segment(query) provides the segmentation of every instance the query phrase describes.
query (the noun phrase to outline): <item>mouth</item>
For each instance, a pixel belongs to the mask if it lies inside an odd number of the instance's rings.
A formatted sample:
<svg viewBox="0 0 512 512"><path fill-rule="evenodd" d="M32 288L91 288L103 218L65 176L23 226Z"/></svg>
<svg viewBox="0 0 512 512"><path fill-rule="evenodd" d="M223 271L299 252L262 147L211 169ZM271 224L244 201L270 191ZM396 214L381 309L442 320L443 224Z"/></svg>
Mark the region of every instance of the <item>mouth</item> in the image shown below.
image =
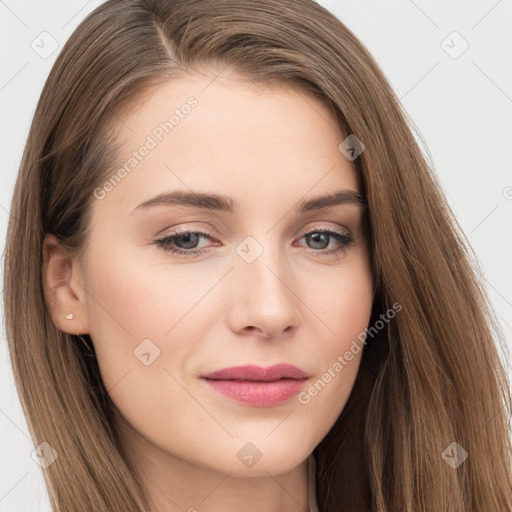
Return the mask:
<svg viewBox="0 0 512 512"><path fill-rule="evenodd" d="M287 401L300 392L309 376L306 372L292 365L286 364L280 364L265 368L251 365L228 368L200 376L202 380L208 384L210 388L239 402L254 406L264 407L275 406Z"/></svg>

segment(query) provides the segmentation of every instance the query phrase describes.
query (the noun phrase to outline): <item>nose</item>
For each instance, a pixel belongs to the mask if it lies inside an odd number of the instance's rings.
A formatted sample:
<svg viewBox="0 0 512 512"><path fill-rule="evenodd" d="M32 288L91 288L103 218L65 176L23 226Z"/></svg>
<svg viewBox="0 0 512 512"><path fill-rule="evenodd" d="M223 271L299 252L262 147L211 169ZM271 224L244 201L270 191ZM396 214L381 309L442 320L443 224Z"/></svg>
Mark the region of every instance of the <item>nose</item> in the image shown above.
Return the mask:
<svg viewBox="0 0 512 512"><path fill-rule="evenodd" d="M305 300L298 295L296 279L277 249L272 251L265 249L257 259L250 263L241 258L235 257L235 267L231 273L231 285L229 303L230 310L229 319L230 328L236 333L262 337L267 339L290 335L301 323L300 306Z"/></svg>

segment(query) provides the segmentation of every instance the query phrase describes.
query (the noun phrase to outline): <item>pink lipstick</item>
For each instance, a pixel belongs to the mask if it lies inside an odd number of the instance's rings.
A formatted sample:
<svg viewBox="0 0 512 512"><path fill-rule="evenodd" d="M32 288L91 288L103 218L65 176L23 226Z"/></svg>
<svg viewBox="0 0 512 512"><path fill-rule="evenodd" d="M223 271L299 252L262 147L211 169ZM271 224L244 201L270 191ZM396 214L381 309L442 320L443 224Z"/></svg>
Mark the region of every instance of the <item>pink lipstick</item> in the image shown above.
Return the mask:
<svg viewBox="0 0 512 512"><path fill-rule="evenodd" d="M282 363L267 368L251 365L227 368L200 376L208 385L216 391L246 404L263 407L279 405L299 393L309 376L306 372L292 365Z"/></svg>

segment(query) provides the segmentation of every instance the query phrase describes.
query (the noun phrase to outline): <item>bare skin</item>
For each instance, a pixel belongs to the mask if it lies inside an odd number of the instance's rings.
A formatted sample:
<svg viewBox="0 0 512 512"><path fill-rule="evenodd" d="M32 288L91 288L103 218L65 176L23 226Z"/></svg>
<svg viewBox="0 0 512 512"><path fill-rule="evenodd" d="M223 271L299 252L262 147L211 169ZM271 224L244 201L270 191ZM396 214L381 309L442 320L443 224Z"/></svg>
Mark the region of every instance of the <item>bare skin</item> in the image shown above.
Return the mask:
<svg viewBox="0 0 512 512"><path fill-rule="evenodd" d="M92 231L83 264L65 253L51 234L45 239L45 277L52 299L51 313L57 327L70 334L88 333L93 341L105 386L117 408L117 424L127 451L151 496L154 512L184 511L217 512L297 512L307 510L307 459L338 418L354 385L362 354L361 350L316 393L297 395L273 407L245 404L212 389L199 375L228 367L251 364L265 367L283 362L295 365L308 373L303 390L308 391L348 349L369 323L373 298L369 253L363 238L362 206L344 203L324 210L295 213L297 203L340 190L359 192L354 165L337 148L344 138L328 110L314 98L293 87L249 88L238 77L188 76L160 85L124 117L118 125L124 163L171 113L193 96L198 102L161 141L156 144L121 181L93 201ZM240 205L234 213L181 205L137 206L161 193L177 191L227 195ZM208 234L194 239L175 237L173 248L191 252L204 249L202 255L190 257L165 251L156 241L174 233L177 228ZM251 442L262 457L250 467L240 459ZM322 228L354 238L347 248L331 234L304 235Z"/></svg>

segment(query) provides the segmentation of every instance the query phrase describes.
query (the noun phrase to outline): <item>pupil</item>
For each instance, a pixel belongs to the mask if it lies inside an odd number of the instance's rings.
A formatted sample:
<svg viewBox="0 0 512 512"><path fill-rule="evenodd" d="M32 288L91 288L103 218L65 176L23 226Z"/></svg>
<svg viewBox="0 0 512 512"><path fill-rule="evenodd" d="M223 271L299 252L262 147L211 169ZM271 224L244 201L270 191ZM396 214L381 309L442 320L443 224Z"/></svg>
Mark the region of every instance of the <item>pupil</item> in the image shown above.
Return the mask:
<svg viewBox="0 0 512 512"><path fill-rule="evenodd" d="M324 238L324 242L325 242L328 235L324 233L315 233L310 235L312 239L313 243L318 243L322 244L322 237ZM318 248L326 248L324 247L315 247Z"/></svg>
<svg viewBox="0 0 512 512"><path fill-rule="evenodd" d="M191 244L191 246L183 247L188 249L193 248L194 248L197 243L198 236L194 233L187 233L179 236L177 240L181 239L185 239L185 245L190 244ZM190 242L190 239L192 239L192 242Z"/></svg>

